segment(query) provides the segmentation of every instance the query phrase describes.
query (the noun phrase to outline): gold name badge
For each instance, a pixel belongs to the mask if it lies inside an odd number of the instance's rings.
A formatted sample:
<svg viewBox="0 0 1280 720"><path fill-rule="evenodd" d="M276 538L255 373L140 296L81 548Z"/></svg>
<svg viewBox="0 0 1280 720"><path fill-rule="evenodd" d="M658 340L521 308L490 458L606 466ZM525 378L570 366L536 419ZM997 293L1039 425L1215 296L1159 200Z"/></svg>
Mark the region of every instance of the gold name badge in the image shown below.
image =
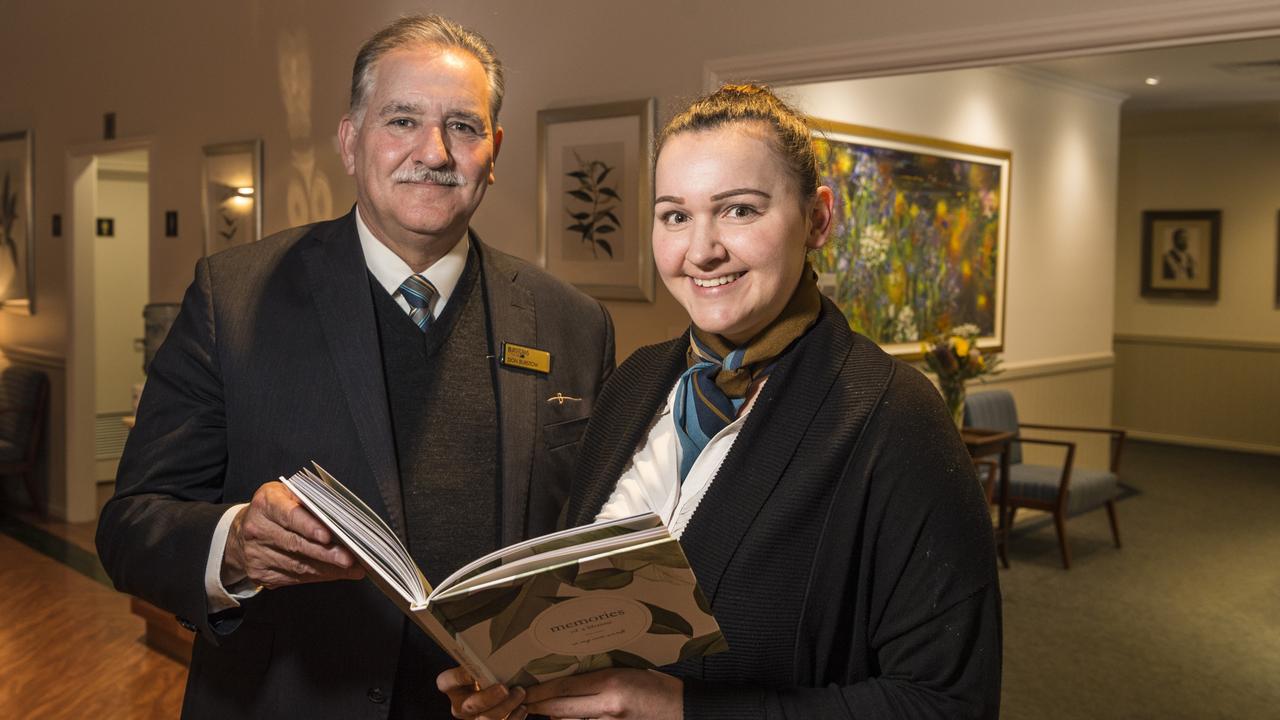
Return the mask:
<svg viewBox="0 0 1280 720"><path fill-rule="evenodd" d="M504 342L502 346L501 360L502 364L527 370L548 374L551 366L551 354L547 351Z"/></svg>

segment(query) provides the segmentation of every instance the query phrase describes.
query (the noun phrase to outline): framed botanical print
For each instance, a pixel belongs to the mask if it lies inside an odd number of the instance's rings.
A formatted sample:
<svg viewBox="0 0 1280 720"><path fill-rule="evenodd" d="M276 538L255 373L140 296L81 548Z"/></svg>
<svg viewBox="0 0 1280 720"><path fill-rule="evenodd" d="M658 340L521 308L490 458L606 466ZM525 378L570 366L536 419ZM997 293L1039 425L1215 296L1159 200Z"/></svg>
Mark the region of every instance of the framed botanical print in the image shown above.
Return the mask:
<svg viewBox="0 0 1280 720"><path fill-rule="evenodd" d="M653 98L641 100L538 111L538 186L539 208L538 257L543 268L596 298L652 301L654 294L654 273L651 244L652 210L652 174L650 160L655 109Z"/></svg>

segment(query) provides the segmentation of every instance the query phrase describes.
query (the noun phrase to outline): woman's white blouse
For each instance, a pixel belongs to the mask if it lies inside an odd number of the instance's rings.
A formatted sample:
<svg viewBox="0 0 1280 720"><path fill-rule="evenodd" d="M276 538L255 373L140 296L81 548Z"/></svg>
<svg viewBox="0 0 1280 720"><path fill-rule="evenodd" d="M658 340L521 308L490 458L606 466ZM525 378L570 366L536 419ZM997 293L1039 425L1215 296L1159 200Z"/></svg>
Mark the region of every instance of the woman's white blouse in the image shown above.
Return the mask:
<svg viewBox="0 0 1280 720"><path fill-rule="evenodd" d="M678 382L673 386L664 405L657 414L645 437L622 474L613 492L596 517L597 522L622 518L651 511L663 518L673 536L680 537L731 448L751 408L747 406L740 416L716 434L695 460L682 486L679 477L681 449L676 430L673 409Z"/></svg>

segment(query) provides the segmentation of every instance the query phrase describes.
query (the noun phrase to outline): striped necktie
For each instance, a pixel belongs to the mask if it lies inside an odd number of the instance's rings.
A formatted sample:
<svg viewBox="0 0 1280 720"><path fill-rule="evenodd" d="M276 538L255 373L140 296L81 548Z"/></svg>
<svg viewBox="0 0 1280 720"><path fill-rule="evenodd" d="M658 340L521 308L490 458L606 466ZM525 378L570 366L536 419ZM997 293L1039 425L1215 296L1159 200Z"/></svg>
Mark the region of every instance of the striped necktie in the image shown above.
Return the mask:
<svg viewBox="0 0 1280 720"><path fill-rule="evenodd" d="M399 291L411 308L409 318L425 333L432 322L431 305L433 300L438 296L438 292L430 281L418 274L410 275L399 287Z"/></svg>

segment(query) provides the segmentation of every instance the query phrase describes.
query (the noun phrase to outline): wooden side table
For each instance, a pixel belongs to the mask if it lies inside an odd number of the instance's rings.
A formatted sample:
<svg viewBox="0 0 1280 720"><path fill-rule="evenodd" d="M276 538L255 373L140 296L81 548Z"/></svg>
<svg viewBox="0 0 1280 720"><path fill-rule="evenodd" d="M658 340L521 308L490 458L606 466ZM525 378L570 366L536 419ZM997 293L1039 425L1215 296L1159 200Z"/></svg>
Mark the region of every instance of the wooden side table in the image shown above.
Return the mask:
<svg viewBox="0 0 1280 720"><path fill-rule="evenodd" d="M1007 555L1007 538L1010 528L1006 527L1009 489L1009 457L1012 441L1016 439L1016 434L1012 432L980 428L965 427L961 429L961 436L972 458L976 459L993 455L999 455L999 465L997 493L997 522L995 530L995 537L999 558L1006 569L1010 567Z"/></svg>

